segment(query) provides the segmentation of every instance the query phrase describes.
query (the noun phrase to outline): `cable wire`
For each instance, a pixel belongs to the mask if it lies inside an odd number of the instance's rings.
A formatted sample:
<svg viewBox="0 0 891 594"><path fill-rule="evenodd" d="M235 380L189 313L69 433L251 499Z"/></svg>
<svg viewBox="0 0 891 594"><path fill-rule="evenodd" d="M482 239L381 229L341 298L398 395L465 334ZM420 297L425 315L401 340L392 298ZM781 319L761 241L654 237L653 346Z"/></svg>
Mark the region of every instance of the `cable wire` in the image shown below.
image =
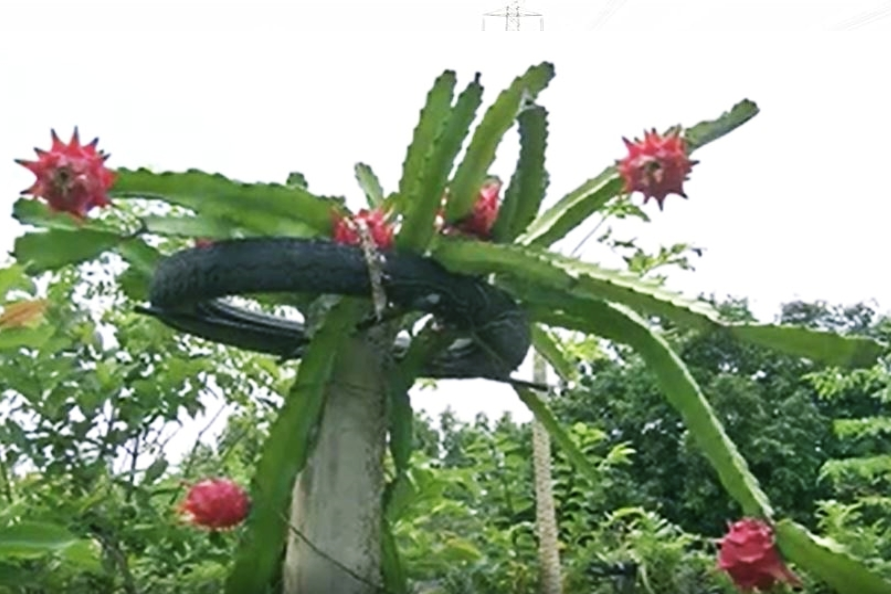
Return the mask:
<svg viewBox="0 0 891 594"><path fill-rule="evenodd" d="M881 5L870 9L840 22L829 28L830 31L843 31L850 30L862 27L891 15L891 1L886 1Z"/></svg>

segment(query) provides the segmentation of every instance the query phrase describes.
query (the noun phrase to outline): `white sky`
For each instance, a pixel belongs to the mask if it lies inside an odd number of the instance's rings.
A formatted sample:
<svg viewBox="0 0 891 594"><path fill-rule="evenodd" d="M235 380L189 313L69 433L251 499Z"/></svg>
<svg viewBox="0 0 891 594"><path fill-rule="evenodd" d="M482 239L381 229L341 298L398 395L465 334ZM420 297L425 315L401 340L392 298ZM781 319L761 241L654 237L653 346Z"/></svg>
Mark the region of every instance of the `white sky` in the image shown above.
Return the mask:
<svg viewBox="0 0 891 594"><path fill-rule="evenodd" d="M242 31L241 40L233 40L233 44L254 45L253 37L292 32L351 32L369 32L392 31L403 35L410 31L479 32L482 13L505 8L510 0L185 0L3 0L0 12L3 17L0 27L16 32L28 27L41 34L40 44L53 44L53 28L84 38L87 30L102 31L102 37L115 35L112 30L146 31L151 28L192 33L195 42L205 30L224 28ZM627 33L683 31L700 35L705 31L792 32L814 32L840 28L868 31L888 30L888 23L882 20L891 10L888 0L525 0L526 9L545 14L545 31L613 31ZM329 47L343 48L345 40L327 36ZM157 35L151 45L163 44L165 35ZM538 22L530 22L530 28L538 30ZM497 30L494 20L486 30Z"/></svg>
<svg viewBox="0 0 891 594"><path fill-rule="evenodd" d="M432 80L445 68L456 69L464 83L481 70L488 101L528 64L554 60L558 74L540 101L551 111L549 148L550 200L555 200L623 154L621 137L716 116L744 97L757 101L763 112L743 128L699 152L686 201L670 196L663 215L651 204L653 223L637 231L649 246L687 240L707 249L694 274L673 274L671 284L692 294L702 291L751 297L757 314L769 320L782 302L798 298L846 302L874 299L882 308L891 308L891 285L885 277L890 212L888 186L891 90L886 79L891 46L891 2L866 1L604 0L596 2L527 2L528 8L545 12L546 32L527 36L456 36L450 32L480 32L481 13L505 2L427 0L379 2L164 1L60 2L4 0L0 5L0 203L7 210L33 177L12 159L32 157L32 146L47 147L50 127L66 137L77 124L85 141L99 135L100 147L113 154L109 165L177 170L196 167L248 181L283 181L289 170L304 172L314 192L345 195L358 207L362 198L351 171L356 160L371 163L388 190L394 188L418 112ZM482 410L493 416L506 408L521 412L510 389L480 381L449 384L414 401L434 413L449 403L465 419ZM0 248L8 250L19 229L6 213L0 216ZM512 135L494 172L508 178L516 147ZM820 33L847 27L856 33Z"/></svg>

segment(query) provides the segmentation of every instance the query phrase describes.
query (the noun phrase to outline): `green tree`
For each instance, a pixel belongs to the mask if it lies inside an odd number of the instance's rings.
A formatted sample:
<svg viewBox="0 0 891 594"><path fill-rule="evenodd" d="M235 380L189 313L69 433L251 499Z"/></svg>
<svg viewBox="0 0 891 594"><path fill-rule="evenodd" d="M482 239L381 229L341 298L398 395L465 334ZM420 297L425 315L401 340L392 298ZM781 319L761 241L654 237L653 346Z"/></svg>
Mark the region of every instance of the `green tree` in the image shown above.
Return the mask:
<svg viewBox="0 0 891 594"><path fill-rule="evenodd" d="M0 351L0 390L4 405L0 427L3 508L0 514L0 591L111 593L217 591L229 568L234 537L209 538L178 520L175 504L183 492L180 480L195 480L197 470L248 479L255 454L242 458L240 466L226 468L218 457L214 463L196 464L201 447L183 461L171 458L166 446L179 427L207 408L226 407L234 413L233 423L247 413L256 429L262 393L273 393L279 371L253 362L257 356L216 347L204 357L195 357L193 339L173 339L173 333L132 312L132 304L96 266L83 266L45 278L46 319L29 330L34 338L27 345L8 343ZM0 270L0 277L15 275L16 267ZM31 285L33 299L38 289L22 278L18 285Z"/></svg>
<svg viewBox="0 0 891 594"><path fill-rule="evenodd" d="M698 334L677 332L672 342L706 393L727 429L779 511L813 527L817 501L831 496L830 485L817 479L825 462L844 455L845 447L832 432L835 419L887 412L887 406L872 396L877 386L859 386L864 389L847 391L844 397L829 399L820 397L807 375L828 368L800 358L780 356L768 349L740 342L721 332ZM585 371L581 388L554 402L554 407L566 422L588 422L606 432L614 443L629 442L638 454L629 470L633 490L615 495L619 500L661 511L665 517L696 533L720 533L728 519L739 516L740 509L723 491L693 443L679 416L659 394L657 382L638 356L626 350L618 350L618 357L581 362ZM876 333L875 313L864 306L834 309L823 304L786 304L778 322L871 335ZM729 320L752 321L752 316L744 300L730 300L716 305ZM859 370L851 376L864 377Z"/></svg>
<svg viewBox="0 0 891 594"><path fill-rule="evenodd" d="M467 424L445 411L436 423L423 417L416 421L429 447L416 450L409 489L400 493L395 531L411 577L429 594L534 594L540 591L539 559L535 540L535 505L532 468L531 423L517 424L508 414L493 423L482 416ZM633 507L609 508L610 493L626 475L622 472L635 456L626 445L610 445L604 432L579 422L570 428L570 435L599 472L596 479L578 473L560 449L554 453L554 491L558 520L565 591L605 594L654 591L663 594L701 594L733 591L726 579L714 570L714 547L704 538L684 532L653 513Z"/></svg>

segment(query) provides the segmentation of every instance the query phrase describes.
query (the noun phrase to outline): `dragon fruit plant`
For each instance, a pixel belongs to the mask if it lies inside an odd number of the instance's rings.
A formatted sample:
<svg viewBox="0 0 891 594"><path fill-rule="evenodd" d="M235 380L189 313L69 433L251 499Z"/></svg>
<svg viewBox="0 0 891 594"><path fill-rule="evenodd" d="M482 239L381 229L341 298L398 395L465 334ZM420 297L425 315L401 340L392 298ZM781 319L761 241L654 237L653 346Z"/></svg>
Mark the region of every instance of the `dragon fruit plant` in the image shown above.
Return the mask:
<svg viewBox="0 0 891 594"><path fill-rule="evenodd" d="M409 489L412 408L407 394L416 377L480 377L510 383L581 473L597 474L532 387L510 376L531 348L539 353L570 383L575 370L548 331L567 328L633 347L645 360L724 486L746 515L721 542L719 564L743 590L799 581L780 556L810 578L822 580L843 594L888 594L891 586L850 555L777 514L683 362L650 321L655 318L702 331L718 330L777 351L852 368L875 363L882 347L873 341L800 328L726 322L709 304L672 293L658 283L558 253L552 246L590 218L639 194L665 208L671 194L685 197L684 183L695 169L691 154L757 115L757 106L744 100L716 119L624 140L626 154L559 200L546 200L547 109L537 101L555 74L552 64L532 66L499 95L474 126L484 93L478 76L456 95L457 76L449 70L438 77L427 97L405 158L398 187L387 194L369 166L359 163L355 173L369 205L353 215L342 200L313 194L300 179L287 184L243 183L194 170L179 173L110 168L96 141L82 146L76 132L67 145L53 135L50 150L37 150L37 161L19 161L37 177L14 207L14 217L34 228L16 241L15 257L34 274L115 254L127 263L124 290L149 313L174 330L300 362L298 373L266 441L247 497L236 485L213 481L194 486L183 507L195 523L213 529L235 526L246 517L243 537L227 585L227 593L263 592L279 572L285 548L284 591L406 592L406 583L389 526L398 519L398 508L387 508L395 493ZM283 294L340 295L314 314L311 325L240 310L218 298L259 293L286 300ZM503 135L517 126L521 147L516 169L505 185L489 172ZM417 311L437 318L409 339L395 337L398 330L418 322ZM302 539L337 558L338 564L314 561ZM384 485L383 455L387 443L395 473ZM368 323L370 296L383 307Z"/></svg>

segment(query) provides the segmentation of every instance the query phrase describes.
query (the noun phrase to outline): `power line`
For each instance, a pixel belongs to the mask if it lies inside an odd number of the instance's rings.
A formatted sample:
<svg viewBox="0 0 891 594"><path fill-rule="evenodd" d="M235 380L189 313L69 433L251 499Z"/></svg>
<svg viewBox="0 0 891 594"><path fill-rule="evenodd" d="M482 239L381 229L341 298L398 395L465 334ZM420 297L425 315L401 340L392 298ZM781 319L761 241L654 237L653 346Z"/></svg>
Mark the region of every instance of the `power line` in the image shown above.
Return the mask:
<svg viewBox="0 0 891 594"><path fill-rule="evenodd" d="M842 31L856 29L877 21L891 15L891 1L887 1L882 5L878 6L863 12L837 24L828 29L832 31Z"/></svg>
<svg viewBox="0 0 891 594"><path fill-rule="evenodd" d="M595 30L601 28L624 4L626 0L608 0L604 6L587 29L590 30Z"/></svg>

